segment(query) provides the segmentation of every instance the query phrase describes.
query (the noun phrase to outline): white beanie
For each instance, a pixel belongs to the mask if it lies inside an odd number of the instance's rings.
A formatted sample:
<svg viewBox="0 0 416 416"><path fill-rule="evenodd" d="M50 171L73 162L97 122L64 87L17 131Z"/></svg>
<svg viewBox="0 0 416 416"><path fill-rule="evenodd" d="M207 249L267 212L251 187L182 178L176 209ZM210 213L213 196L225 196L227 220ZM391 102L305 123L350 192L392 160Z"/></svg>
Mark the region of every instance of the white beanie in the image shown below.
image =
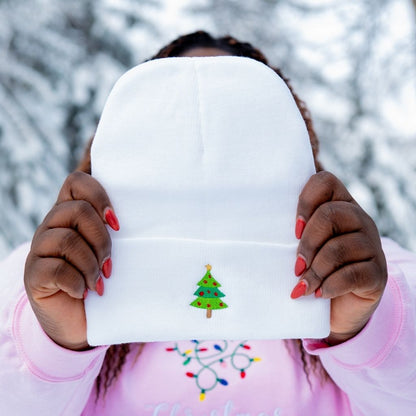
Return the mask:
<svg viewBox="0 0 416 416"><path fill-rule="evenodd" d="M135 67L122 76L114 87L106 103L91 150L92 174L105 187L122 228L116 233L111 230L113 271L111 278L105 281L105 293L101 298L93 291L86 300L87 330L90 345L193 339L259 339L323 337L329 334L329 301L311 296L292 300L289 295L299 279L293 274L298 242L294 234L298 196L308 179L315 171L309 137L303 119L287 86L275 72L264 64L249 58L224 56L220 57L170 58L154 60Z"/></svg>

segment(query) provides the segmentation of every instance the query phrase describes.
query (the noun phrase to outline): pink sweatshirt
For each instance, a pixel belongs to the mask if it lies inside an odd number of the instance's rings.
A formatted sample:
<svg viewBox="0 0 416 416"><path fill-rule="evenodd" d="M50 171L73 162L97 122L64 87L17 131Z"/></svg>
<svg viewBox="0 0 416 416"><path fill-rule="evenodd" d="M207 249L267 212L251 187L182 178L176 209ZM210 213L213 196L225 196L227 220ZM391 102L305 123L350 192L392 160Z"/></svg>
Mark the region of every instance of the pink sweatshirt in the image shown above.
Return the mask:
<svg viewBox="0 0 416 416"><path fill-rule="evenodd" d="M303 340L304 346L310 354L318 355L332 379L325 382L316 374L311 373L309 385L297 349L287 348L284 341L200 341L157 343L146 344L139 356L137 344L129 355L120 377L109 389L107 395L96 402L95 381L105 355L106 346L83 352L75 352L61 348L48 338L39 325L28 302L22 282L24 263L29 247L25 245L19 248L0 264L0 415L81 415L218 416L273 416L310 415L314 416L371 415L416 415L416 255L406 251L390 240L383 239L383 243L389 267L389 280L380 305L365 328L353 339L334 347L327 347L317 340Z"/></svg>

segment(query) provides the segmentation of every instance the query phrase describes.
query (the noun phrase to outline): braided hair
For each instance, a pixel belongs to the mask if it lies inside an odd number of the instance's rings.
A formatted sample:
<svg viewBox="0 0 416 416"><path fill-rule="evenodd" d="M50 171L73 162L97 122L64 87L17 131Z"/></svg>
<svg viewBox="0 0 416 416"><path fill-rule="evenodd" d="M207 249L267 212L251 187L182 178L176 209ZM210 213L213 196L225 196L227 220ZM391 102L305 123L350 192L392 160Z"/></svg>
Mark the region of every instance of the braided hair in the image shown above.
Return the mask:
<svg viewBox="0 0 416 416"><path fill-rule="evenodd" d="M297 95L294 91L288 78L283 75L280 69L269 65L267 60L261 51L254 47L249 43L239 41L231 36L227 36L215 38L205 31L198 31L180 37L161 49L152 57L148 61L161 58L176 57L188 52L193 49L202 47L211 48L215 48L227 52L231 55L251 58L261 62L275 71L284 81L288 87L300 111L308 131L314 158L316 170L321 171L322 167L318 159L319 143L317 136L314 129L310 113L305 103ZM96 380L96 400L98 400L101 392L104 391L104 396L113 382L118 378L126 361L127 356L131 350L131 344L112 345L107 351L100 373ZM310 372L320 372L322 381L330 378L322 366L318 357L307 354L302 345L301 340L286 340L286 346L290 352L297 351L296 355L301 362L309 384L311 384L309 376ZM139 356L145 344L139 344L138 352L136 356L136 361Z"/></svg>

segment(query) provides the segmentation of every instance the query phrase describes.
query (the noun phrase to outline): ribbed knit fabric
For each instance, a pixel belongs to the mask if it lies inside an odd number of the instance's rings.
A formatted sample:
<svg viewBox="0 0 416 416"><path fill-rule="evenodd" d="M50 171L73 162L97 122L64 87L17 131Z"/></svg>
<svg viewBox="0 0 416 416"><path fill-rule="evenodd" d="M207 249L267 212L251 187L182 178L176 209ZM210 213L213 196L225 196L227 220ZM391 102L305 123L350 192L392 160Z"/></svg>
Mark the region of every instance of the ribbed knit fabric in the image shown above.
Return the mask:
<svg viewBox="0 0 416 416"><path fill-rule="evenodd" d="M139 341L163 341L187 339L234 339L319 338L329 333L329 301L310 297L292 300L290 294L297 281L294 272L297 242L294 233L298 195L315 168L305 124L287 86L270 68L250 58L217 57L160 59L137 66L128 72L116 83L105 106L92 147L92 174L106 189L120 222L121 231L111 232L112 242L113 275L105 284L104 297L91 293L86 302L89 344L95 345Z"/></svg>

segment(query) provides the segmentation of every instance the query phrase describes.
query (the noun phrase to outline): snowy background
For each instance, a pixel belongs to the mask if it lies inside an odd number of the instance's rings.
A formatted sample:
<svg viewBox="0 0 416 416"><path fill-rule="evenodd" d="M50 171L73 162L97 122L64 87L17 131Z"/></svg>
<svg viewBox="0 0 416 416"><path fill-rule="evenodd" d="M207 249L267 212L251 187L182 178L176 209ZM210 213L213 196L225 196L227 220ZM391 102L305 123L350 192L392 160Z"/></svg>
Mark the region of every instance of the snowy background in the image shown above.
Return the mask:
<svg viewBox="0 0 416 416"><path fill-rule="evenodd" d="M177 36L198 29L205 29L216 35L231 34L260 48L274 65L279 66L292 81L296 91L309 105L321 143L321 158L325 167L341 178L356 198L376 221L381 233L392 237L408 248L416 249L416 0L328 0L324 1L304 0L179 0L0 0L0 259L20 243L29 239L54 202L63 179L76 165L86 141L91 137L111 86L124 71L146 59Z"/></svg>

